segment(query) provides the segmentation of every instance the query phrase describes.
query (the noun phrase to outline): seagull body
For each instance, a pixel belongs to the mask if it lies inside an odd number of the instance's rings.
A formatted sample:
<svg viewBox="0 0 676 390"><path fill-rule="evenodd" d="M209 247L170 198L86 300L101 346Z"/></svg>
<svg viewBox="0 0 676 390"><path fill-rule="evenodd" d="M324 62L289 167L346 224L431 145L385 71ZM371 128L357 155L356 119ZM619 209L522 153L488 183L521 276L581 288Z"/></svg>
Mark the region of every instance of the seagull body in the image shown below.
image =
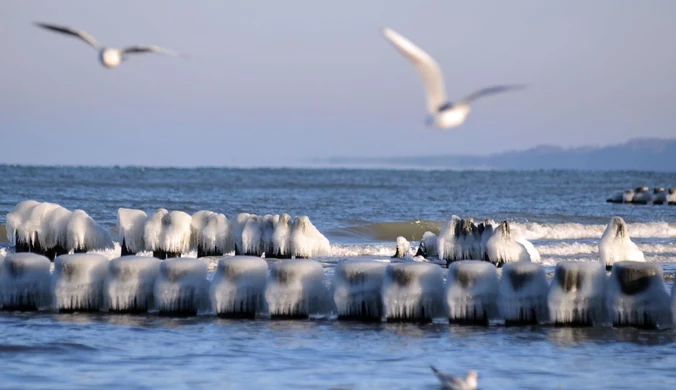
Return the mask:
<svg viewBox="0 0 676 390"><path fill-rule="evenodd" d="M99 60L104 67L109 68L115 68L128 58L128 54L145 53L154 53L179 56L179 54L167 49L162 48L158 46L148 45L136 45L121 49L100 46L96 40L89 34L83 31L61 26L44 23L36 22L35 25L48 30L76 37L85 42L98 51L99 56Z"/></svg>
<svg viewBox="0 0 676 390"><path fill-rule="evenodd" d="M427 53L398 33L388 28L383 28L383 34L414 66L422 78L426 92L428 116L426 122L428 126L432 125L444 129L455 127L463 123L471 111L470 106L471 102L485 95L517 89L522 89L524 86L510 85L503 85L485 88L475 92L456 103L452 103L448 100L446 95L444 77L437 62Z"/></svg>
<svg viewBox="0 0 676 390"><path fill-rule="evenodd" d="M445 374L436 369L435 367L431 366L433 372L440 382L442 388L450 390L476 390L478 385L478 375L476 371L470 370L467 375L464 379L456 376Z"/></svg>

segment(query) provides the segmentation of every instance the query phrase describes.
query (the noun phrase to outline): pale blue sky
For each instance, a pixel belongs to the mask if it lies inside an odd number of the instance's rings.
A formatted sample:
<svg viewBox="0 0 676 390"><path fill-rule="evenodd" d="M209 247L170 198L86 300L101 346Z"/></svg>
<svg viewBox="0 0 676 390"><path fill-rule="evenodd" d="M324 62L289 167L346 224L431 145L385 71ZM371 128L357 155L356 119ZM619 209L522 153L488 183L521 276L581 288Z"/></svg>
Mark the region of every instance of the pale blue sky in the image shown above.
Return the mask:
<svg viewBox="0 0 676 390"><path fill-rule="evenodd" d="M299 160L325 156L382 156L497 152L548 143L564 146L619 143L634 137L675 137L676 127L676 1L569 0L563 1L389 1L174 1L15 1L0 1L0 140L2 147L0 163L188 166L261 165L296 165ZM476 89L498 83L527 83L528 90L479 99L464 126L447 132L431 131L424 126L425 106L422 84L413 69L379 33L385 24L402 33L436 58L445 74L450 99L458 99ZM146 43L162 45L194 56L191 60L142 54L111 71L99 65L95 51L82 42L33 27L34 19L86 29L103 44L113 46Z"/></svg>

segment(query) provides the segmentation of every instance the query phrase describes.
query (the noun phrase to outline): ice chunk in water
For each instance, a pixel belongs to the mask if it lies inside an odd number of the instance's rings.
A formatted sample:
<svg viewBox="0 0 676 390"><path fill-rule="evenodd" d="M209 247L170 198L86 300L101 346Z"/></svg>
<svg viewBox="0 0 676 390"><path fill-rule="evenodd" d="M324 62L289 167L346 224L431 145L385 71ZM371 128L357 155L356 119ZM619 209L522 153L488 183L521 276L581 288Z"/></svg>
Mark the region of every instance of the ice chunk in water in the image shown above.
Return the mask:
<svg viewBox="0 0 676 390"><path fill-rule="evenodd" d="M601 263L605 265L607 269L610 269L616 261L637 261L641 262L645 261L644 255L637 245L630 239L626 222L620 217L613 217L610 221L605 230L599 243L599 254Z"/></svg>
<svg viewBox="0 0 676 390"><path fill-rule="evenodd" d="M467 260L455 262L449 265L448 274L445 290L445 294L449 317L451 323L488 325L489 321L498 317L497 301L498 291L498 278L496 269L492 264L482 261Z"/></svg>
<svg viewBox="0 0 676 390"><path fill-rule="evenodd" d="M410 255L410 243L404 237L400 236L396 238L396 249L393 258L402 258L406 257Z"/></svg>
<svg viewBox="0 0 676 390"><path fill-rule="evenodd" d="M109 261L108 274L105 286L105 307L109 312L128 313L144 313L153 307L153 290L159 271L161 261L155 257L123 256Z"/></svg>
<svg viewBox="0 0 676 390"><path fill-rule="evenodd" d="M193 258L169 258L161 263L159 274L154 285L154 295L155 303L160 314L177 315L196 315L198 311L208 309L208 282L206 278L207 270L206 263L201 260Z"/></svg>
<svg viewBox="0 0 676 390"><path fill-rule="evenodd" d="M608 314L614 326L630 326L650 328L663 328L672 326L671 299L663 278L662 266L658 264L630 261L622 261L614 264L607 286L605 295Z"/></svg>
<svg viewBox="0 0 676 390"><path fill-rule="evenodd" d="M544 269L540 264L528 262L516 262L505 264L499 284L498 305L501 316L507 325L534 324L548 320L547 294L548 286Z"/></svg>
<svg viewBox="0 0 676 390"><path fill-rule="evenodd" d="M51 303L50 276L50 261L45 256L29 253L12 253L7 255L2 263L3 270L0 274L0 304L3 310L10 310L33 311L49 307Z"/></svg>
<svg viewBox="0 0 676 390"><path fill-rule="evenodd" d="M133 209L119 208L117 222L118 234L120 242L122 256L131 255L138 253L145 250L144 231L145 224L148 218L146 213L141 210Z"/></svg>
<svg viewBox="0 0 676 390"><path fill-rule="evenodd" d="M592 326L606 322L605 297L605 292L607 277L603 265L595 262L573 262L563 261L556 264L555 273L548 294L548 304L551 322L559 325Z"/></svg>
<svg viewBox="0 0 676 390"><path fill-rule="evenodd" d="M54 273L52 277L52 288L55 309L61 312L88 311L97 311L103 306L103 288L108 272L108 259L102 255L96 254L79 254L62 255L56 258L54 264Z"/></svg>
<svg viewBox="0 0 676 390"><path fill-rule="evenodd" d="M443 291L444 290L443 275L440 267L430 263L400 263L387 265L381 294L383 303L385 317L389 322L404 321L426 322L438 317L444 316Z"/></svg>
<svg viewBox="0 0 676 390"><path fill-rule="evenodd" d="M379 261L355 259L343 261L336 266L333 282L333 298L339 319L351 319L380 321L382 316L382 305L381 290L387 265Z"/></svg>
<svg viewBox="0 0 676 390"><path fill-rule="evenodd" d="M268 269L267 261L259 257L237 256L220 260L210 287L210 299L213 310L220 316L228 318L254 318L256 314L264 311L264 293Z"/></svg>
<svg viewBox="0 0 676 390"><path fill-rule="evenodd" d="M317 261L305 259L279 261L271 265L265 291L265 297L271 318L306 318L310 315L320 315L330 313L332 306L328 292L323 280L324 274L322 265Z"/></svg>

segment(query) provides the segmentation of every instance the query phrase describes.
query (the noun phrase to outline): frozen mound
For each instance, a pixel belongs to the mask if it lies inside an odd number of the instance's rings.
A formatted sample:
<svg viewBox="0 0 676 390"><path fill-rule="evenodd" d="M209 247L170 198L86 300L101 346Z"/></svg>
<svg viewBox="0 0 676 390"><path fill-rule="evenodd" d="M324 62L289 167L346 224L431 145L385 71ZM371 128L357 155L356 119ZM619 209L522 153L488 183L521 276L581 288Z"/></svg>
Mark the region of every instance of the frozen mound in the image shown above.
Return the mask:
<svg viewBox="0 0 676 390"><path fill-rule="evenodd" d="M163 208L159 208L149 217L148 217L144 226L144 234L145 250L153 252L154 257L161 258L166 258L166 254L161 253L160 245L160 241L163 228L162 220L170 212Z"/></svg>
<svg viewBox="0 0 676 390"><path fill-rule="evenodd" d="M155 282L153 293L155 304L161 315L196 315L198 311L208 309L208 294L207 267L205 262L195 258L170 258L161 262L159 274Z"/></svg>
<svg viewBox="0 0 676 390"><path fill-rule="evenodd" d="M47 215L43 223L45 225L44 229L45 233L42 238L42 242L45 248L45 256L52 260L53 260L58 256L68 253L68 222L72 216L72 212L60 206L58 206Z"/></svg>
<svg viewBox="0 0 676 390"><path fill-rule="evenodd" d="M661 205L665 203L666 203L666 199L667 193L664 187L657 187L653 189L653 191L652 204Z"/></svg>
<svg viewBox="0 0 676 390"><path fill-rule="evenodd" d="M328 292L323 280L324 274L322 265L317 261L306 259L296 259L277 262L271 265L265 289L265 297L270 316L274 319L298 319L307 318L311 315L324 315L330 313L332 306Z"/></svg>
<svg viewBox="0 0 676 390"><path fill-rule="evenodd" d="M446 304L448 309L449 321L452 323L467 324L488 325L489 321L498 317L497 301L498 291L498 278L496 268L491 264L484 261L470 260L465 260L449 264L445 293Z"/></svg>
<svg viewBox="0 0 676 390"><path fill-rule="evenodd" d="M2 310L11 311L15 310L24 311L33 311L49 307L51 303L50 278L50 260L43 256L31 253L11 253L6 256L2 263L2 271L0 275L0 306Z"/></svg>
<svg viewBox="0 0 676 390"><path fill-rule="evenodd" d="M44 242L44 238L49 228L46 222L47 222L48 216L56 209L60 207L59 205L53 203L43 202L30 209L28 219L23 226L28 237L29 248L29 252L45 255L47 249Z"/></svg>
<svg viewBox="0 0 676 390"><path fill-rule="evenodd" d="M80 254L61 255L54 260L54 273L52 279L52 290L55 309L60 312L74 312L78 311L93 312L98 311L103 305L103 288L108 272L108 259L102 255L96 254Z"/></svg>
<svg viewBox="0 0 676 390"><path fill-rule="evenodd" d="M455 260L456 249L455 248L457 241L457 233L460 228L461 219L454 214L451 218L441 230L438 239L438 243L437 247L440 260L445 260L447 264Z"/></svg>
<svg viewBox="0 0 676 390"><path fill-rule="evenodd" d="M604 268L601 264L593 262L573 262L563 261L556 264L555 273L548 294L548 305L551 322L557 325L584 326L593 326L606 322L605 295L607 276Z"/></svg>
<svg viewBox="0 0 676 390"><path fill-rule="evenodd" d="M423 235L421 239L415 256L421 256L425 258L438 258L439 256L437 249L438 238L433 232L426 231Z"/></svg>
<svg viewBox="0 0 676 390"><path fill-rule="evenodd" d="M99 225L83 210L75 210L72 214L67 224L67 249L79 253L84 253L89 251L98 250L114 249L114 243L107 230Z"/></svg>
<svg viewBox="0 0 676 390"><path fill-rule="evenodd" d="M670 188L667 193L666 200L668 205L676 205L676 188Z"/></svg>
<svg viewBox="0 0 676 390"><path fill-rule="evenodd" d="M295 218L291 229L290 242L291 254L297 258L307 258L325 256L330 256L331 252L331 247L328 239L321 233L315 227L307 216L300 216Z"/></svg>
<svg viewBox="0 0 676 390"><path fill-rule="evenodd" d="M202 230L206 225L210 216L215 212L207 210L202 210L194 213L191 217L191 223L190 227L191 231L191 242L190 244L191 248L197 248L198 244L199 235Z"/></svg>
<svg viewBox="0 0 676 390"><path fill-rule="evenodd" d="M487 245L488 241L492 236L494 232L496 224L493 220L488 219L483 222L483 229L481 234L480 251L480 260L490 261L488 256L487 249Z"/></svg>
<svg viewBox="0 0 676 390"><path fill-rule="evenodd" d="M231 223L230 229L233 239L235 251L235 255L243 255L243 245L242 236L244 228L247 222L251 219L255 218L256 216L252 214L246 213L239 213Z"/></svg>
<svg viewBox="0 0 676 390"><path fill-rule="evenodd" d="M161 262L158 258L151 257L131 256L124 256L110 260L108 267L108 274L105 285L104 298L104 306L109 312L124 313L144 313L153 307L153 292L155 283L158 276Z"/></svg>
<svg viewBox="0 0 676 390"><path fill-rule="evenodd" d="M243 228L241 235L241 240L242 244L239 255L261 257L264 249L262 244L263 234L263 219L257 216L253 216L248 219Z"/></svg>
<svg viewBox="0 0 676 390"><path fill-rule="evenodd" d="M623 203L630 203L633 201L634 195L634 190L630 189L623 191Z"/></svg>
<svg viewBox="0 0 676 390"><path fill-rule="evenodd" d="M218 316L229 318L254 318L256 314L264 312L264 294L268 268L267 262L259 257L238 256L220 260L212 281L209 294L212 308Z"/></svg>
<svg viewBox="0 0 676 390"><path fill-rule="evenodd" d="M165 255L165 258L174 257L180 257L182 253L187 253L191 247L191 240L192 234L191 229L192 217L188 214L182 211L172 211L162 217L162 231L160 235L160 241L159 245L160 255Z"/></svg>
<svg viewBox="0 0 676 390"><path fill-rule="evenodd" d="M415 322L428 322L435 318L444 316L443 292L444 288L443 275L440 267L434 264L426 263L401 263L397 264L389 264L386 269L381 295L383 303L384 315L388 322L410 321Z"/></svg>
<svg viewBox="0 0 676 390"><path fill-rule="evenodd" d="M387 264L377 261L356 259L343 261L336 266L332 284L333 288L333 298L339 319L353 320L380 321L382 317L382 303L381 292Z"/></svg>
<svg viewBox="0 0 676 390"><path fill-rule="evenodd" d="M606 202L611 203L623 203L624 201L624 191L615 191L614 193L609 196L606 200Z"/></svg>
<svg viewBox="0 0 676 390"><path fill-rule="evenodd" d="M605 302L609 317L614 326L628 326L648 328L664 328L672 326L671 299L663 278L662 266L658 264L630 261L622 261L614 264L607 286L605 294Z"/></svg>
<svg viewBox="0 0 676 390"><path fill-rule="evenodd" d="M635 189L633 197L631 201L631 203L644 205L649 203L652 202L652 193L650 192L648 187L639 187Z"/></svg>
<svg viewBox="0 0 676 390"><path fill-rule="evenodd" d="M504 265L499 285L498 304L500 315L505 321L506 325L516 325L535 324L549 320L547 301L548 286L544 269L540 264L528 262L513 262Z"/></svg>
<svg viewBox="0 0 676 390"><path fill-rule="evenodd" d="M290 238L291 232L291 219L290 215L285 213L285 214L280 215L279 221L275 224L273 233L271 238L273 246L273 250L270 256L266 253L266 257L279 258L286 259L291 258Z"/></svg>
<svg viewBox="0 0 676 390"><path fill-rule="evenodd" d="M134 255L145 250L144 231L145 225L148 218L147 214L144 211L135 209L119 208L117 212L117 226L121 249L121 256Z"/></svg>
<svg viewBox="0 0 676 390"><path fill-rule="evenodd" d="M234 243L230 234L230 225L225 215L214 213L209 216L205 225L198 234L197 243L197 257L214 256L221 256L227 253L234 251Z"/></svg>
<svg viewBox="0 0 676 390"><path fill-rule="evenodd" d="M275 230L275 226L278 224L280 217L279 215L265 215L263 218L263 228L261 242L262 250L266 258L273 257L274 248L273 235Z"/></svg>
<svg viewBox="0 0 676 390"><path fill-rule="evenodd" d="M458 227L456 235L455 255L454 260L469 260L478 259L478 255L480 243L476 241L476 235L478 231L477 227L473 222L473 218L464 218L460 220L460 224L455 226Z"/></svg>
<svg viewBox="0 0 676 390"><path fill-rule="evenodd" d="M32 209L40 203L34 200L27 200L19 203L13 208L11 212L6 215L6 232L9 242L16 246L15 252L28 252L29 248L29 243L31 238L29 232L26 228L26 223L28 222Z"/></svg>
<svg viewBox="0 0 676 390"><path fill-rule="evenodd" d="M396 238L396 247L395 254L391 257L396 258L403 258L409 256L410 248L410 244L404 237L400 236Z"/></svg>
<svg viewBox="0 0 676 390"><path fill-rule="evenodd" d="M518 242L512 235L509 222L503 221L500 225L496 227L494 232L490 238L486 241L486 251L489 261L498 267L507 263L523 261L530 262L531 258L525 246Z"/></svg>
<svg viewBox="0 0 676 390"><path fill-rule="evenodd" d="M532 243L525 238L520 229L512 228L511 231L512 238L518 243L522 245L526 250L528 257L529 261L534 262L540 262L541 258L539 253Z"/></svg>
<svg viewBox="0 0 676 390"><path fill-rule="evenodd" d="M599 250L600 262L605 265L606 269L611 269L614 263L618 261L645 261L644 255L635 243L632 242L629 236L627 225L621 217L612 217L604 232L599 243Z"/></svg>

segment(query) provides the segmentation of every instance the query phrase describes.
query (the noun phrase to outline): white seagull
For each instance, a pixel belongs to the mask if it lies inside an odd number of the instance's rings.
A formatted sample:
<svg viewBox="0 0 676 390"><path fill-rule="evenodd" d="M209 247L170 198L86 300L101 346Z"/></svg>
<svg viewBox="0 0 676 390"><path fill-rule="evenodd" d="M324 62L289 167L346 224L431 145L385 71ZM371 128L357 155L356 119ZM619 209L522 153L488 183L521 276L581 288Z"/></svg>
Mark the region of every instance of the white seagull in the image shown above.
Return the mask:
<svg viewBox="0 0 676 390"><path fill-rule="evenodd" d="M87 43L99 52L99 59L103 66L107 68L114 68L121 64L126 59L129 54L146 53L155 53L176 56L183 56L175 52L158 46L150 45L136 45L121 49L100 46L96 40L89 34L83 31L61 26L38 22L35 22L35 25L52 31L69 35L76 37Z"/></svg>
<svg viewBox="0 0 676 390"><path fill-rule="evenodd" d="M383 34L400 52L410 60L422 77L426 93L429 117L426 121L427 126L432 125L444 129L458 126L463 123L470 112L470 103L483 96L495 93L525 88L521 85L502 85L485 88L473 93L456 103L452 103L447 99L443 75L436 61L427 53L418 47L406 38L389 28L383 28Z"/></svg>
<svg viewBox="0 0 676 390"><path fill-rule="evenodd" d="M468 371L466 378L462 378L442 373L434 367L430 366L433 372L440 382L442 388L450 390L476 390L478 385L478 373L473 370Z"/></svg>

